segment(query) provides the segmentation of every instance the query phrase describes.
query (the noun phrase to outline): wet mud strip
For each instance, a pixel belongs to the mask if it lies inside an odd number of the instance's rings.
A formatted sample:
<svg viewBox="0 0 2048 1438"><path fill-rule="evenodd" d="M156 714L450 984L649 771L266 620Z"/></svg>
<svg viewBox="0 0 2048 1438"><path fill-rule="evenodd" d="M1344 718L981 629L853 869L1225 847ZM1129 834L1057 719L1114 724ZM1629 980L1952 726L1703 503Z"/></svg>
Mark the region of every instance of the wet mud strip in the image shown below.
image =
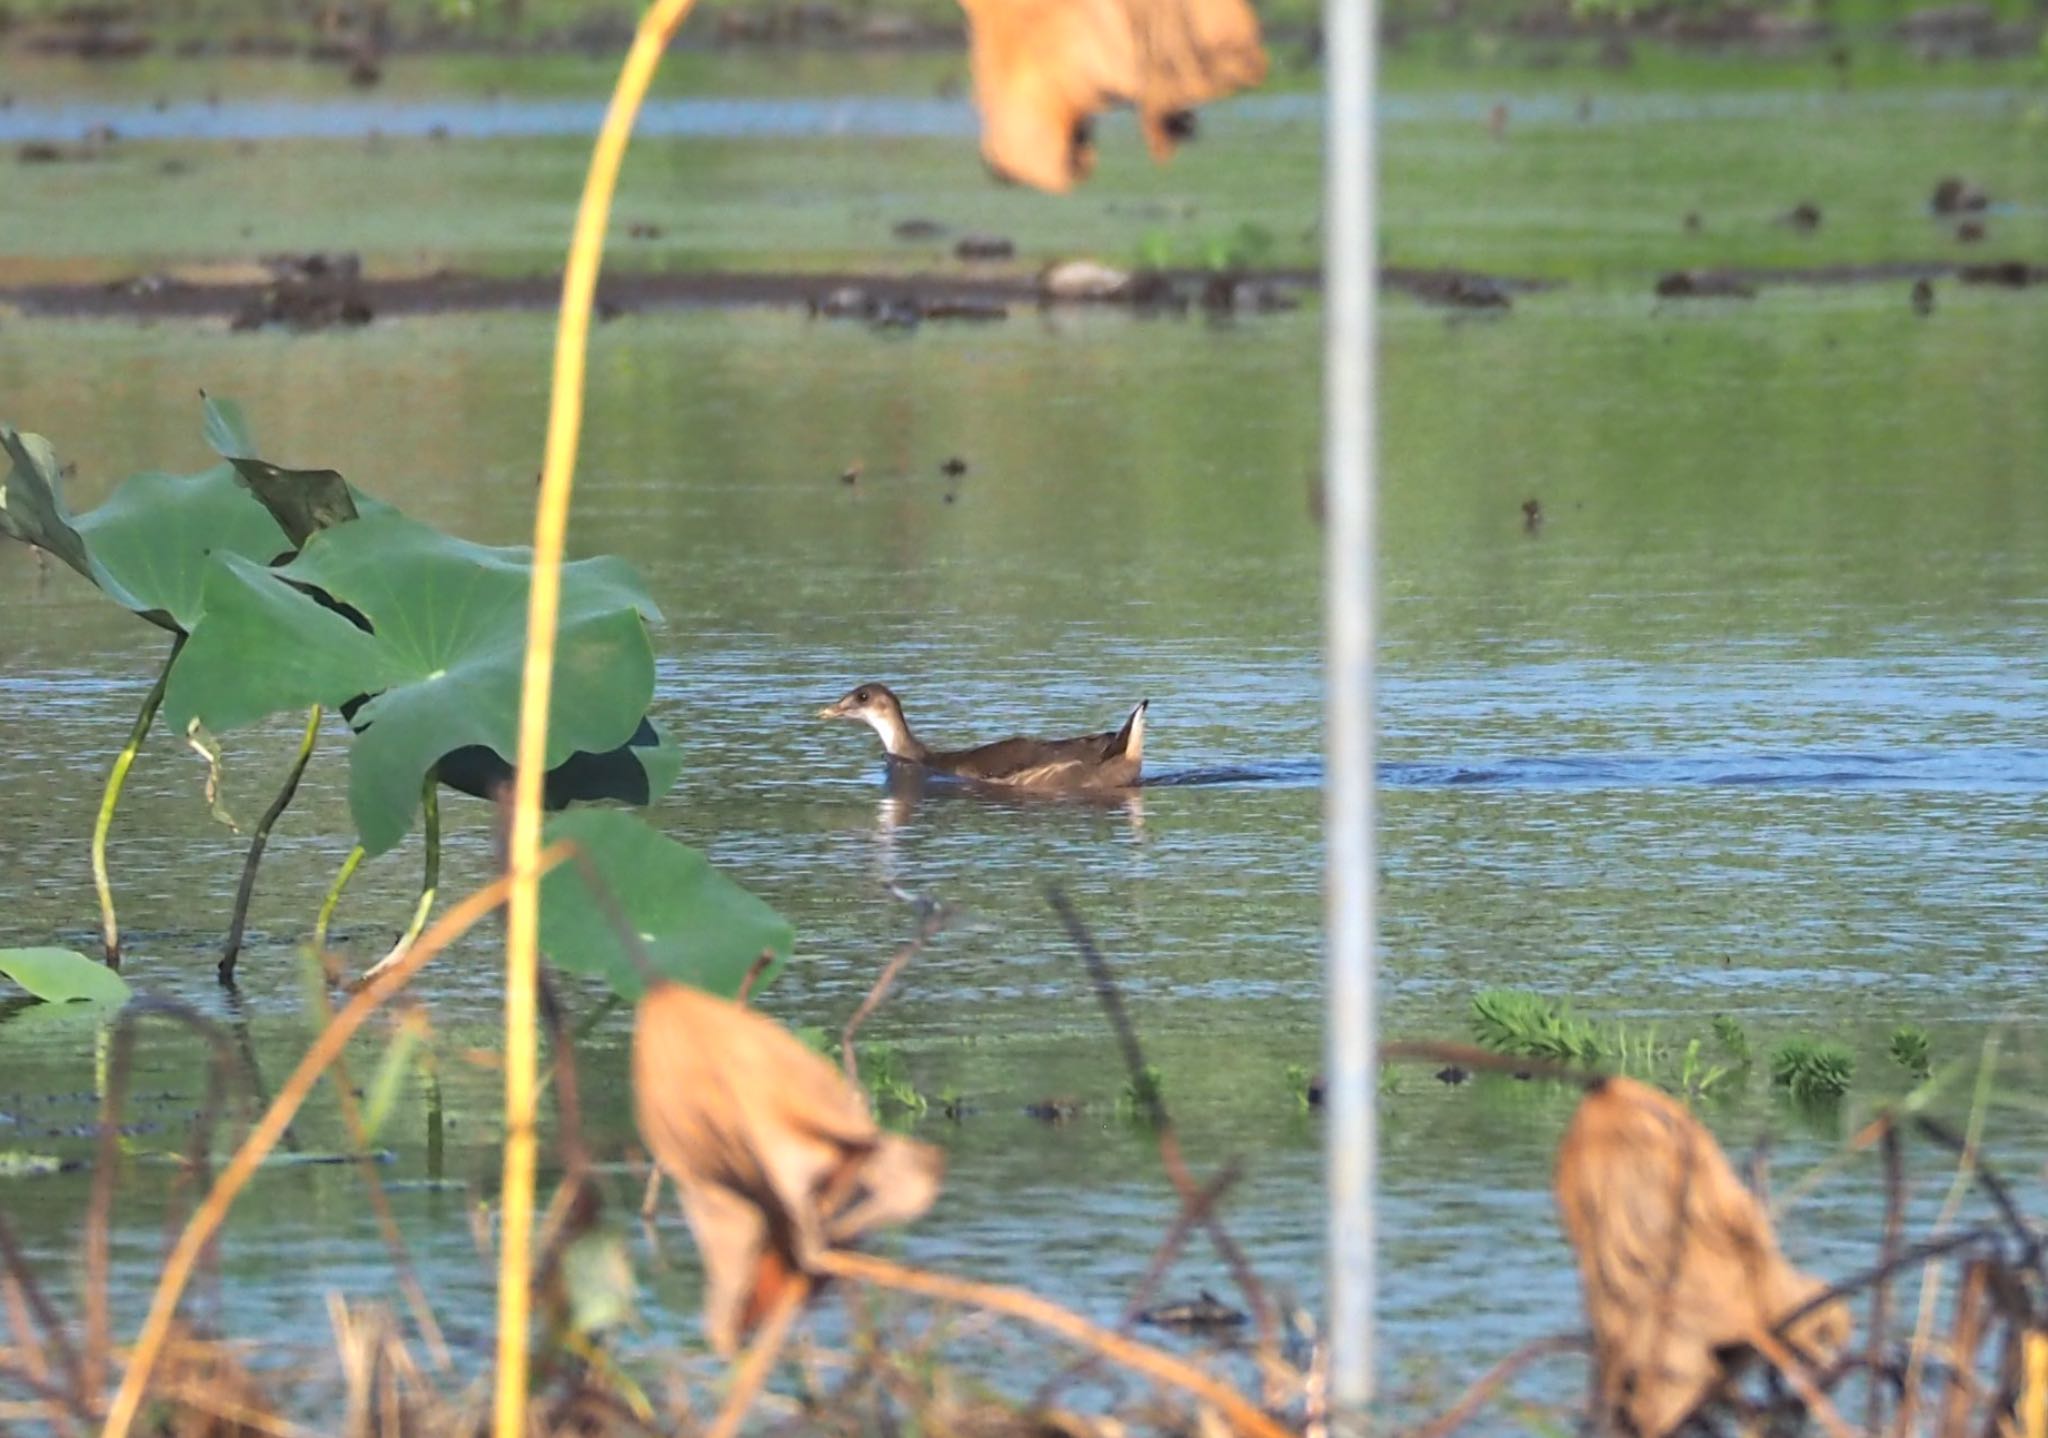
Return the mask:
<svg viewBox="0 0 2048 1438"><path fill-rule="evenodd" d="M2048 283L2048 265L2013 259L1974 262L1950 260L1906 261L1769 268L1740 267L1675 270L1658 277L1653 289L1660 298L1753 299L1761 288L1772 286L1831 287L1911 281L1917 286L1936 279L1952 278L1969 285L2019 289Z"/></svg>
<svg viewBox="0 0 2048 1438"><path fill-rule="evenodd" d="M1320 286L1316 270L1116 271L1085 261L1053 266L1039 274L882 274L858 272L610 273L600 283L597 308L601 320L668 308L797 308L821 319L862 323L881 329L912 329L924 323L999 323L1015 313L1068 305L1120 309L1137 314L1254 315L1294 309ZM0 309L51 318L226 321L236 329L353 327L384 317L553 309L560 302L559 274L501 277L448 272L378 278L364 275L354 255L311 255L266 260L269 273L217 281L156 272L107 283L0 283ZM1971 262L1945 259L1770 268L1719 268L1670 271L1650 285L1660 299L1749 299L1765 287L1827 287L1908 282L1919 295L1933 279L1952 279L1966 285L2015 289L2048 286L2048 265L2014 258ZM1451 310L1507 311L1518 297L1561 288L1564 282L1457 270L1387 267L1380 273L1384 290Z"/></svg>
<svg viewBox="0 0 2048 1438"><path fill-rule="evenodd" d="M683 307L781 307L802 309L817 317L904 328L927 322L1000 322L1015 312L1057 305L1084 305L1152 313L1262 313L1293 309L1320 284L1312 270L1142 271L1121 275L1117 284L1069 292L1056 283L1060 266L1039 275L884 275L861 273L608 273L599 285L598 314L607 320L643 310ZM239 329L273 324L309 329L367 323L376 317L515 310L551 310L560 302L559 274L499 277L448 272L385 278L364 275L352 256L311 256L273 262L274 275L218 283L152 273L110 283L21 283L0 286L0 307L45 317L226 320ZM1550 287L1547 282L1458 271L1391 268L1382 273L1386 288L1450 307L1505 308L1511 296Z"/></svg>

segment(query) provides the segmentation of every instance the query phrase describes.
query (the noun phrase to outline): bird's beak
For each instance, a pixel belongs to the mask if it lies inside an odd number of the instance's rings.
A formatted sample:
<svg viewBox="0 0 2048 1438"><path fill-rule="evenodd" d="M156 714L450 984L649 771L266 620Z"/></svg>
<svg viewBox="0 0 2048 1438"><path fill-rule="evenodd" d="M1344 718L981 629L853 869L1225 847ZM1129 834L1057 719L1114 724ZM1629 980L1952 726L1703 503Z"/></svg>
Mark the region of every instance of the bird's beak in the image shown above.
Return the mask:
<svg viewBox="0 0 2048 1438"><path fill-rule="evenodd" d="M820 719L836 719L846 717L849 712L846 706L846 701L842 699L817 711L816 717Z"/></svg>

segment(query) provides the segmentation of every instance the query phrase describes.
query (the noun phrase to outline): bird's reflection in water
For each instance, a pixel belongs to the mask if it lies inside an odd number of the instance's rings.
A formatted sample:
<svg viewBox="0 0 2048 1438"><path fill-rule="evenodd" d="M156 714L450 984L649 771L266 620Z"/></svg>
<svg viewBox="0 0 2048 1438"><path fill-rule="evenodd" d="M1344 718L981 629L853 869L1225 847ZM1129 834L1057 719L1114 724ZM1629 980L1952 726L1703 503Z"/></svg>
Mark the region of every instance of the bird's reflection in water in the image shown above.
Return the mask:
<svg viewBox="0 0 2048 1438"><path fill-rule="evenodd" d="M1142 837L1145 825L1145 802L1142 788L1047 792L982 785L933 775L906 765L890 764L877 810L875 827L881 878L892 885L898 881L895 865L897 832L909 826L925 803L980 803L1021 811L1042 811L1050 806L1078 807L1099 810L1120 810L1133 835Z"/></svg>

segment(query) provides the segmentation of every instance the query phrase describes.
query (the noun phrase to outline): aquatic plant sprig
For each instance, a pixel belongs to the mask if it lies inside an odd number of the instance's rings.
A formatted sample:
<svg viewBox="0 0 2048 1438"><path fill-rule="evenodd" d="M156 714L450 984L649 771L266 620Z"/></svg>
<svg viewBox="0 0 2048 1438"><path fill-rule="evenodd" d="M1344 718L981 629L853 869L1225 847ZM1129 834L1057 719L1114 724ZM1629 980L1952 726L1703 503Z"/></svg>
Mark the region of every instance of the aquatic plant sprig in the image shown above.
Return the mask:
<svg viewBox="0 0 2048 1438"><path fill-rule="evenodd" d="M1842 1044L1803 1035L1786 1041L1772 1055L1770 1070L1772 1084L1789 1092L1794 1099L1804 1103L1826 1103L1838 1099L1848 1091L1854 1075L1855 1056Z"/></svg>

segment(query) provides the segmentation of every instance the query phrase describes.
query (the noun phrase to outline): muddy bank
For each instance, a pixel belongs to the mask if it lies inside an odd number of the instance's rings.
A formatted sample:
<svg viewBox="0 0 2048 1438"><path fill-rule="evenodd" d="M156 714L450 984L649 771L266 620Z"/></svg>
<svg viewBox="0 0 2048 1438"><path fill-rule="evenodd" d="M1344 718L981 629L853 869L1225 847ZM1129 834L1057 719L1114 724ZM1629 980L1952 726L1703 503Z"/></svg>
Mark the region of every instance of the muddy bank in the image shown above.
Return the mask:
<svg viewBox="0 0 2048 1438"><path fill-rule="evenodd" d="M1067 284L1072 265L1037 273L892 275L871 273L765 273L606 274L597 301L604 319L661 308L770 306L802 309L821 318L904 328L925 322L999 322L1014 312L1055 305L1109 306L1147 313L1259 313L1293 308L1320 285L1316 271L1291 269L1221 272L1178 270L1122 272L1094 267L1111 281L1085 290ZM242 328L278 323L304 328L368 322L373 317L553 308L560 300L559 275L497 277L449 272L382 278L364 276L351 257L304 256L273 262L270 274L215 280L156 273L111 283L20 283L0 286L0 306L49 317L229 321ZM1547 288L1546 282L1457 271L1391 268L1382 273L1387 289L1457 307L1506 307L1511 295Z"/></svg>
<svg viewBox="0 0 2048 1438"><path fill-rule="evenodd" d="M1090 306L1150 314L1250 315L1292 310L1320 287L1319 272L1306 269L1121 271L1089 261L1069 261L1036 273L894 275L870 272L608 273L599 286L597 309L602 320L670 308L778 307L799 309L821 319L908 330L925 323L997 322L1044 307ZM109 283L21 282L0 285L0 307L51 318L226 321L239 330L276 325L305 329L366 324L378 317L553 309L560 300L559 274L501 277L447 271L381 278L365 276L353 255L276 257L266 263L148 274ZM1750 298L1766 287L1827 287L1952 279L1968 285L2021 289L2048 283L2048 266L2014 258L1973 263L1945 259L1809 266L1709 268L1667 272L1648 283L1660 299ZM1509 311L1520 297L1563 287L1564 281L1391 265L1380 272L1384 291L1450 310Z"/></svg>
<svg viewBox="0 0 2048 1438"><path fill-rule="evenodd" d="M1804 266L1700 268L1667 272L1655 281L1655 293L1662 298L1751 298L1762 288L1773 286L1831 287L1898 282L1922 283L1951 277L1967 285L2016 288L2048 283L2048 266L2017 259L1970 262L1946 259Z"/></svg>

